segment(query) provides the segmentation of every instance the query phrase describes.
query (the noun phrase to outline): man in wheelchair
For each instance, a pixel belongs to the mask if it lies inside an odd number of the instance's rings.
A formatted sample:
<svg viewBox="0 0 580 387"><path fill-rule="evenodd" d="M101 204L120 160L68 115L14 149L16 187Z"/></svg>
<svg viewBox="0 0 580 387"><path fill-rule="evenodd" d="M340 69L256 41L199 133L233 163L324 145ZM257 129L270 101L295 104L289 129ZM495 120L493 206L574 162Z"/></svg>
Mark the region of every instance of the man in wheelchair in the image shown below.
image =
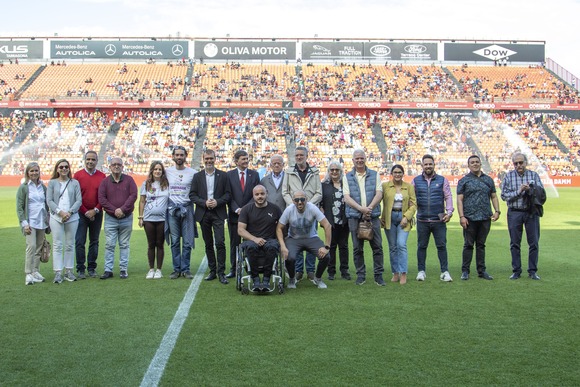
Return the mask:
<svg viewBox="0 0 580 387"><path fill-rule="evenodd" d="M275 259L280 250L280 246L276 238L276 226L281 215L281 211L279 207L267 201L267 193L266 188L262 185L257 185L253 190L253 196L254 202L249 203L243 207L240 213L238 223L238 233L244 240L240 247L246 252L249 263L252 282L251 291L259 290L266 291L270 291L270 279ZM259 271L260 266L263 268L263 277L260 282Z"/></svg>

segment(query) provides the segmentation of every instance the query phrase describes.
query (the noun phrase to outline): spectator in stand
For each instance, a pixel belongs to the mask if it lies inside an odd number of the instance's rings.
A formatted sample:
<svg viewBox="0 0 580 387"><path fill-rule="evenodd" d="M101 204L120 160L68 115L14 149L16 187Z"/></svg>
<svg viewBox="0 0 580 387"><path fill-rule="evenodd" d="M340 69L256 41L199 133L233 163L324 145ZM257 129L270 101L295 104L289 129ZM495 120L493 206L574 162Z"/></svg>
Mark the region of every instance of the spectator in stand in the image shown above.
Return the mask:
<svg viewBox="0 0 580 387"><path fill-rule="evenodd" d="M148 256L149 270L145 279L159 279L163 277L162 273L162 269L164 258L165 224L169 197L169 184L162 161L152 161L148 176L141 186L139 208L139 227L144 228L148 243L147 258Z"/></svg>
<svg viewBox="0 0 580 387"><path fill-rule="evenodd" d="M51 232L48 227L49 221L48 211L49 209L46 200L47 188L40 179L40 168L37 162L31 162L26 166L24 176L24 181L18 189L16 199L16 210L20 226L26 241L25 264L25 285L31 285L38 282L44 282L45 278L39 273L41 251L46 232Z"/></svg>
<svg viewBox="0 0 580 387"><path fill-rule="evenodd" d="M99 202L105 212L104 227L106 241L105 252L105 263L104 272L100 278L105 280L113 277L113 271L115 251L116 245L118 241L120 256L119 260L120 278L124 279L128 278L128 266L130 254L130 239L132 231L134 205L137 199L137 187L132 177L123 173L123 162L121 158L117 157L113 157L109 166L111 174L102 181L100 185L98 194Z"/></svg>
<svg viewBox="0 0 580 387"><path fill-rule="evenodd" d="M328 267L328 280L334 280L336 273L336 265L337 249L339 256L339 269L342 278L348 280L352 279L349 273L349 256L348 243L349 231L348 220L346 217L346 208L343 191L343 179L344 175L342 166L337 160L333 160L329 163L327 173L322 182L322 195L321 208L332 227L332 234L330 246L330 255Z"/></svg>
<svg viewBox="0 0 580 387"><path fill-rule="evenodd" d="M76 278L72 271L74 267L74 240L79 220L78 211L82 203L82 198L80 186L78 182L72 178L69 162L65 159L59 159L55 165L47 191L47 204L51 211L50 222L50 227L53 234L53 267L55 274L54 283L58 284L62 283L63 278L70 282L76 281ZM62 274L63 269L66 270L64 276Z"/></svg>
<svg viewBox="0 0 580 387"><path fill-rule="evenodd" d="M407 241L409 233L411 229L416 209L416 198L414 188L412 184L403 181L404 173L404 167L396 163L391 169L391 180L382 184L383 192L383 208L381 218L381 224L385 230L385 234L388 240L392 277L391 282L398 282L402 285L407 283L408 261Z"/></svg>
<svg viewBox="0 0 580 387"><path fill-rule="evenodd" d="M79 221L75 239L77 279L86 279L85 270L88 269L89 277L96 278L98 275L96 271L99 246L99 240L103 218L102 207L98 200L98 190L101 182L106 178L105 174L96 168L98 161L98 154L91 150L85 153L84 160L85 167L75 173L73 178L79 182L81 191L82 203L79 212ZM88 254L86 254L86 247L87 231L89 235L89 245Z"/></svg>

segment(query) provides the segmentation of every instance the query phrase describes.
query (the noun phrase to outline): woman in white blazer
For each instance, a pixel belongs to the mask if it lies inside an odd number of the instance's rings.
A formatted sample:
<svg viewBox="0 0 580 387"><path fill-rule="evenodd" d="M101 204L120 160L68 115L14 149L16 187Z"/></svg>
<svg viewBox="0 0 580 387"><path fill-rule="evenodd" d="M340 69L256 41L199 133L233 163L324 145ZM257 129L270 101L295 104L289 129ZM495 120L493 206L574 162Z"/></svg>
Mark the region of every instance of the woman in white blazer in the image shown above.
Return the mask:
<svg viewBox="0 0 580 387"><path fill-rule="evenodd" d="M78 211L81 205L82 201L80 186L77 180L73 179L70 168L70 163L65 159L61 159L55 165L47 191L47 203L50 210L50 225L53 237L53 269L55 273L54 283L58 284L62 283L63 279L71 282L77 280L72 271L74 266L74 253L75 237L79 219ZM62 270L66 270L64 274Z"/></svg>

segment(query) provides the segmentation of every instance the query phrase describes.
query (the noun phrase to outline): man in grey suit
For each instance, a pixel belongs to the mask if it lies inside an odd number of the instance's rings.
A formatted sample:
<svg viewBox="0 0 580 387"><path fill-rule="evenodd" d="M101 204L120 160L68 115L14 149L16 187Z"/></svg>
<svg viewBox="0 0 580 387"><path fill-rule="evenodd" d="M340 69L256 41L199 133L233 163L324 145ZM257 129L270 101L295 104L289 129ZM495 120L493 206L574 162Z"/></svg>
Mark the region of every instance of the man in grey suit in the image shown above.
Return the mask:
<svg viewBox="0 0 580 387"><path fill-rule="evenodd" d="M225 267L226 255L224 223L227 217L226 206L231 199L230 186L226 172L215 168L215 152L207 148L203 153L205 169L194 175L189 196L191 202L195 204L195 220L200 224L210 273L205 279L209 281L218 278L223 285L228 283L225 275ZM216 250L217 252L217 268L216 265Z"/></svg>
<svg viewBox="0 0 580 387"><path fill-rule="evenodd" d="M270 163L271 173L269 173L263 177L260 183L262 185L266 188L268 195L268 202L269 202L278 206L282 212L285 210L286 206L282 191L282 184L284 176L284 160L282 156L278 154L271 156Z"/></svg>

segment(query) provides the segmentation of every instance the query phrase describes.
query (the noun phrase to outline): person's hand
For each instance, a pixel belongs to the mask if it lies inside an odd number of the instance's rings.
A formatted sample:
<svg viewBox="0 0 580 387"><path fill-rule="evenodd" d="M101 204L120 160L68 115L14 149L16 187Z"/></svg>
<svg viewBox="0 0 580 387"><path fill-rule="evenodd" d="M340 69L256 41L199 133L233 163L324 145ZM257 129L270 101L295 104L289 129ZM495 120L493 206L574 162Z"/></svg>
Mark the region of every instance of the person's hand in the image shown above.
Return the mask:
<svg viewBox="0 0 580 387"><path fill-rule="evenodd" d="M498 220L500 215L500 213L496 211L491 217L491 221L494 222Z"/></svg>
<svg viewBox="0 0 580 387"><path fill-rule="evenodd" d="M527 192L530 188L528 184L523 184L520 186L519 193Z"/></svg>
<svg viewBox="0 0 580 387"><path fill-rule="evenodd" d="M288 259L289 251L286 246L282 246L284 247L281 247L281 253L283 260L287 260Z"/></svg>
<svg viewBox="0 0 580 387"><path fill-rule="evenodd" d="M26 235L30 235L31 233L31 227L29 226L25 226L23 229L23 230Z"/></svg>
<svg viewBox="0 0 580 387"><path fill-rule="evenodd" d="M92 221L96 215L96 213L94 209L90 210L88 210L85 214L85 216L91 220Z"/></svg>
<svg viewBox="0 0 580 387"><path fill-rule="evenodd" d="M448 223L450 220L452 216L453 215L446 214L442 219L442 220L444 223Z"/></svg>
<svg viewBox="0 0 580 387"><path fill-rule="evenodd" d="M143 227L143 219L139 219L138 223L141 228Z"/></svg>
<svg viewBox="0 0 580 387"><path fill-rule="evenodd" d="M266 242L266 240L262 238L256 238L253 240L258 246L263 247Z"/></svg>
<svg viewBox="0 0 580 387"><path fill-rule="evenodd" d="M241 211L241 208L239 208L234 212L239 215Z"/></svg>
<svg viewBox="0 0 580 387"><path fill-rule="evenodd" d="M465 217L461 217L460 220L460 224L464 230L465 229L468 227L469 222L467 218Z"/></svg>
<svg viewBox="0 0 580 387"><path fill-rule="evenodd" d="M380 221L381 226L383 229L386 225L385 221L381 218Z"/></svg>
<svg viewBox="0 0 580 387"><path fill-rule="evenodd" d="M114 213L117 218L119 219L124 217L126 215L123 212L120 208L117 208Z"/></svg>
<svg viewBox="0 0 580 387"><path fill-rule="evenodd" d="M403 216L401 221L400 224L402 228L405 228L408 224L408 219Z"/></svg>
<svg viewBox="0 0 580 387"><path fill-rule="evenodd" d="M318 254L319 259L323 259L329 252L329 250L327 250L324 246L320 248L319 247L317 256Z"/></svg>

